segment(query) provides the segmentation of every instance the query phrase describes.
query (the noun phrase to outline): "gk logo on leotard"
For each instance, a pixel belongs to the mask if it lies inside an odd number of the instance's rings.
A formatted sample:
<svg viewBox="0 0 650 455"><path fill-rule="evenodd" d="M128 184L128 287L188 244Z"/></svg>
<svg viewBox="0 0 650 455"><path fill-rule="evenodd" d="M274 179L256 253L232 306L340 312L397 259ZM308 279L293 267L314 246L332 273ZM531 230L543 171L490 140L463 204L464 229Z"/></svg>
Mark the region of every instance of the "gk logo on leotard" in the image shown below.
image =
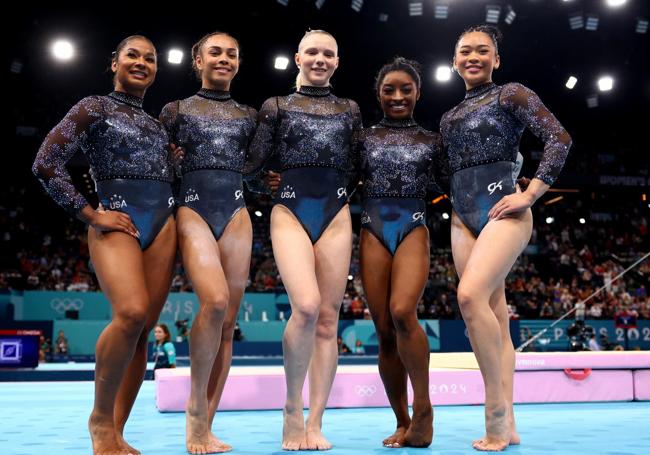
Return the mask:
<svg viewBox="0 0 650 455"><path fill-rule="evenodd" d="M239 199L243 198L243 192L242 190L239 190L235 191L235 200L239 200Z"/></svg>
<svg viewBox="0 0 650 455"><path fill-rule="evenodd" d="M415 212L414 214L413 212L412 218L413 222L419 221L424 219L425 213L426 212Z"/></svg>
<svg viewBox="0 0 650 455"><path fill-rule="evenodd" d="M195 189L189 188L186 192L185 199L184 199L186 203L191 202L199 201L199 196Z"/></svg>
<svg viewBox="0 0 650 455"><path fill-rule="evenodd" d="M285 199L296 198L295 191L294 191L292 186L288 185L286 186L285 186L280 194L280 198Z"/></svg>
<svg viewBox="0 0 650 455"><path fill-rule="evenodd" d="M174 197L172 196L171 195L168 199L168 207L170 208L174 206Z"/></svg>
<svg viewBox="0 0 650 455"><path fill-rule="evenodd" d="M360 396L363 397L369 397L375 394L377 389L375 385L356 385L355 388L355 393Z"/></svg>
<svg viewBox="0 0 650 455"><path fill-rule="evenodd" d="M494 182L490 184L489 184L487 188L491 195L497 190L495 189L503 190L502 185L502 180L498 182Z"/></svg>
<svg viewBox="0 0 650 455"><path fill-rule="evenodd" d="M109 198L109 208L114 210L116 209L120 209L124 207L127 207L127 203L121 195L114 194L114 195Z"/></svg>
<svg viewBox="0 0 650 455"><path fill-rule="evenodd" d="M343 197L347 197L347 192L346 188L342 187L337 189L337 195L339 199Z"/></svg>

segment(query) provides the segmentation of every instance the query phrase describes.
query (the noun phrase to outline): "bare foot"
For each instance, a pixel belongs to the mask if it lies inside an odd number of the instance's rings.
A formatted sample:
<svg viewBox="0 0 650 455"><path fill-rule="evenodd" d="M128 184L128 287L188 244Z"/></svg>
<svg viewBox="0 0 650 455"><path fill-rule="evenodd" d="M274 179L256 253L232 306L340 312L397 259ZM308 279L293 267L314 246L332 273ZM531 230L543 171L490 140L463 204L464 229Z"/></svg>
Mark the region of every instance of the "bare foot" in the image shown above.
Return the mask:
<svg viewBox="0 0 650 455"><path fill-rule="evenodd" d="M93 455L134 455L119 443L112 417L103 417L94 413L89 417L88 425L93 447Z"/></svg>
<svg viewBox="0 0 650 455"><path fill-rule="evenodd" d="M382 441L384 447L393 448L400 448L404 446L404 442L405 440L404 436L410 423L405 426L398 426L395 432L390 436L386 438Z"/></svg>
<svg viewBox="0 0 650 455"><path fill-rule="evenodd" d="M223 452L227 452L232 450L232 446L222 441L211 432L210 434L211 436L212 441L223 448Z"/></svg>
<svg viewBox="0 0 650 455"><path fill-rule="evenodd" d="M511 439L511 432L507 409L505 406L501 406L490 408L486 406L485 414L486 424L486 433L485 437L473 443L473 448L480 451L501 451L509 446Z"/></svg>
<svg viewBox="0 0 650 455"><path fill-rule="evenodd" d="M294 451L306 449L306 437L302 407L295 407L285 406L283 413L284 417L282 443L282 450Z"/></svg>
<svg viewBox="0 0 650 455"><path fill-rule="evenodd" d="M317 427L308 427L306 433L306 450L329 450L332 448L332 444L326 439L322 433L321 429Z"/></svg>
<svg viewBox="0 0 650 455"><path fill-rule="evenodd" d="M411 424L406 432L404 436L404 444L413 447L427 447L431 444L433 437L433 410L430 403L428 405L418 409L414 408Z"/></svg>
<svg viewBox="0 0 650 455"><path fill-rule="evenodd" d="M189 454L201 454L222 453L228 451L222 444L217 443L218 439L212 433L209 429L207 423L208 421L206 413L195 411L194 407L189 404L186 411L186 447Z"/></svg>
<svg viewBox="0 0 650 455"><path fill-rule="evenodd" d="M136 449L126 442L122 435L118 432L117 433L117 437L116 435L119 444L129 453L133 455L141 455L140 451Z"/></svg>
<svg viewBox="0 0 650 455"><path fill-rule="evenodd" d="M514 413L512 408L510 408L509 415L508 419L511 433L509 445L520 445L521 441L520 437L516 429L516 425L514 417ZM486 438L485 434L483 437L477 440L473 441L473 446L479 443L483 443Z"/></svg>

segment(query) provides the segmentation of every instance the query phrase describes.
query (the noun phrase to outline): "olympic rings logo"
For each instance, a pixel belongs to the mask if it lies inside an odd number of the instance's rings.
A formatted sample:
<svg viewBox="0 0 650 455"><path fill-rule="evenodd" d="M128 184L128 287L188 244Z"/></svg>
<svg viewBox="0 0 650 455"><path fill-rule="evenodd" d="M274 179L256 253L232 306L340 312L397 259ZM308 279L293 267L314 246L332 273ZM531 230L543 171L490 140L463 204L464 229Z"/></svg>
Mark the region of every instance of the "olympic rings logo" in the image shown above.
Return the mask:
<svg viewBox="0 0 650 455"><path fill-rule="evenodd" d="M75 310L79 311L84 307L84 303L82 299L73 299L65 298L61 299L59 298L55 298L51 300L50 305L51 308L58 313L63 314L69 310Z"/></svg>
<svg viewBox="0 0 650 455"><path fill-rule="evenodd" d="M376 386L372 385L356 385L355 388L355 392L358 396L365 397L369 397L375 394L377 390Z"/></svg>

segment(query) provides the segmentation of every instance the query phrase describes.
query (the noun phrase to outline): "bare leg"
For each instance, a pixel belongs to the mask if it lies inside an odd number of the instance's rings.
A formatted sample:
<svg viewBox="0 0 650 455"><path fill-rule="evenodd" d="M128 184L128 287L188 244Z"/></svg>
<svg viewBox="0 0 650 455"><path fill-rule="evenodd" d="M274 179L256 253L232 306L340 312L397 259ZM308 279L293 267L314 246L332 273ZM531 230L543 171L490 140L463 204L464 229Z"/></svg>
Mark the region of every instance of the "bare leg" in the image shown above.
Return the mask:
<svg viewBox="0 0 650 455"><path fill-rule="evenodd" d="M515 364L515 352L510 333L510 325L505 294L505 282L492 295L490 299L490 306L494 312L500 324L503 350L502 359L502 383L504 394L508 409L508 422L510 427L511 433L510 445L516 445L520 444L520 437L517 432L514 414L513 399L513 388Z"/></svg>
<svg viewBox="0 0 650 455"><path fill-rule="evenodd" d="M287 387L287 398L284 410L284 419L282 445L283 450L300 450L306 448L305 427L303 417L303 409L302 390L314 347L315 332L321 300L315 269L315 260L313 247L309 238L300 224L288 209L277 204L271 211L271 234L274 256L284 284L287 290L292 308L292 312L284 332L283 341L284 364Z"/></svg>
<svg viewBox="0 0 650 455"><path fill-rule="evenodd" d="M94 407L89 419L89 428L95 455L125 455L131 453L121 442L115 423L115 404L118 390L134 354L137 341L145 325L149 300L143 272L143 256L138 243L134 238L120 232L102 233L90 227L88 233L89 245L92 261L101 287L112 306L113 318L98 339L96 347L95 390Z"/></svg>
<svg viewBox="0 0 650 455"><path fill-rule="evenodd" d="M306 434L307 450L328 450L332 448L331 443L322 435L322 418L332 386L337 367L338 357L337 338L339 311L345 291L350 264L352 244L351 220L347 204L339 212L314 246L316 275L321 298L320 309L316 326L315 344L309 370L309 382L310 404L309 414L306 424Z"/></svg>
<svg viewBox="0 0 650 455"><path fill-rule="evenodd" d="M150 298L150 306L147 312L147 319L145 327L138 340L134 356L128 367L127 371L118 391L115 408L115 423L118 433L118 437L128 450L136 455L141 453L124 441L123 434L124 428L143 381L146 370L148 337L150 332L157 322L168 295L171 282L171 275L176 252L176 229L174 219L170 217L165 225L149 248L143 252L143 258L145 282Z"/></svg>
<svg viewBox="0 0 650 455"><path fill-rule="evenodd" d="M229 224L218 242L221 254L221 260L229 291L229 301L225 319L222 327L221 342L217 356L213 364L207 391L209 404L208 416L209 420L209 428L212 428L213 420L219 404L231 365L233 336L234 328L241 301L244 293L249 273L252 241L252 226L247 210L241 209ZM231 446L222 442L215 435L215 442L228 450L232 450Z"/></svg>
<svg viewBox="0 0 650 455"><path fill-rule="evenodd" d="M412 421L405 435L405 445L425 448L431 444L433 436L433 412L429 395L429 349L427 336L417 320L417 304L422 296L429 274L429 241L428 230L424 227L417 227L402 242L396 251L392 266L391 281L390 311L396 331L398 351L412 384L414 393Z"/></svg>
<svg viewBox="0 0 650 455"><path fill-rule="evenodd" d="M508 406L504 391L502 378L503 338L499 322L490 305L492 294L501 287L512 265L529 240L532 228L532 217L529 210L515 218L509 218L488 223L474 243L468 240L468 231L455 215L452 225L452 248L456 265L461 277L458 290L458 301L470 335L470 339L484 380L486 393L486 437L475 442L474 447L479 450L503 450L510 442L512 436L508 418Z"/></svg>
<svg viewBox="0 0 650 455"><path fill-rule="evenodd" d="M218 351L221 338L221 331L229 299L227 283L222 268L219 247L208 225L197 213L186 207L180 207L177 217L179 245L183 258L184 265L199 300L200 308L191 327L190 346L191 389L186 412L186 447L189 454L200 454L224 452L223 447L215 441L209 426L207 389L211 370Z"/></svg>
<svg viewBox="0 0 650 455"><path fill-rule="evenodd" d="M397 342L395 329L390 312L390 279L393 257L375 236L366 230L362 228L360 240L360 256L361 276L365 294L378 337L379 347L379 357L378 368L390 403L397 420L396 432L382 441L383 445L389 447L402 447L404 443L404 436L411 423L408 408L407 383L407 373L397 350Z"/></svg>

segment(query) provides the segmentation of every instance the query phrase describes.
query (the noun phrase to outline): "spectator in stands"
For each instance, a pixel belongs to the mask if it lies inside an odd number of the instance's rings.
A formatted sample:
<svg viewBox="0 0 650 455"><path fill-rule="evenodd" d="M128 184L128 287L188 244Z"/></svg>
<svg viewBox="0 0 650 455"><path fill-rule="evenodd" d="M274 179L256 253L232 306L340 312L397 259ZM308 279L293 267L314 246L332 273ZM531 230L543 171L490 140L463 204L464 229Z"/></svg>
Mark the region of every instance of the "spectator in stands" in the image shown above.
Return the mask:
<svg viewBox="0 0 650 455"><path fill-rule="evenodd" d="M59 330L59 332L55 342L55 353L58 355L68 355L69 353L68 341L63 330Z"/></svg>
<svg viewBox="0 0 650 455"><path fill-rule="evenodd" d="M171 334L166 324L160 323L154 328L154 335L155 339L153 352L155 365L154 370L162 368L176 368L176 353L174 344L171 341Z"/></svg>

